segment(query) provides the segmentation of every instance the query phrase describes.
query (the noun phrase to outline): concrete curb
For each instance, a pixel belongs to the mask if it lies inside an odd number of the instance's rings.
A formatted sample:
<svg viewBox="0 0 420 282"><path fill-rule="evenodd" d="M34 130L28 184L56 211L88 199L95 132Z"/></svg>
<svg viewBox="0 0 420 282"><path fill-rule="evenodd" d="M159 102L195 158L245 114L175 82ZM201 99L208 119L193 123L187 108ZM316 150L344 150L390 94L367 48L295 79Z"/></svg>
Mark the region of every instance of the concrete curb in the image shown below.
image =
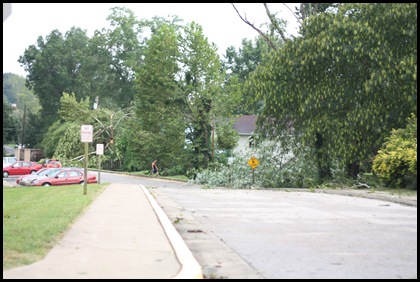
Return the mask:
<svg viewBox="0 0 420 282"><path fill-rule="evenodd" d="M167 216L147 189L142 185L140 185L148 199L161 224L162 225L169 240L174 250L179 261L182 266L181 269L172 279L203 279L203 275L201 267L196 260L184 241L175 228Z"/></svg>

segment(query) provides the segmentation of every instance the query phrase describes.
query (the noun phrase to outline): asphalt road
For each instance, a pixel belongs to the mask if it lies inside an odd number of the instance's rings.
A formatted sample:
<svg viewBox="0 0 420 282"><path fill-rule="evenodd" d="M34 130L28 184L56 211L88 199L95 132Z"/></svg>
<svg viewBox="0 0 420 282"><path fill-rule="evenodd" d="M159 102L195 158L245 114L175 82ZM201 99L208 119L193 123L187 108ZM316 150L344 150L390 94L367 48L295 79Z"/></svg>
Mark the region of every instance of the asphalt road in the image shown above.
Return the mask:
<svg viewBox="0 0 420 282"><path fill-rule="evenodd" d="M290 192L286 190L204 189L198 185L157 179L120 176L101 173L102 182L140 183L146 186L173 223L175 227L202 267L205 278L245 279L249 278L276 279L417 279L417 206L406 205L382 200L323 193L297 192Z"/></svg>
<svg viewBox="0 0 420 282"><path fill-rule="evenodd" d="M417 279L417 208L379 200L320 193L252 190L206 189L157 187L149 188L167 215L174 221L174 225L204 269L203 273L216 278L238 278L296 279ZM237 271L237 265L242 267L244 271ZM244 261L250 268L243 266Z"/></svg>

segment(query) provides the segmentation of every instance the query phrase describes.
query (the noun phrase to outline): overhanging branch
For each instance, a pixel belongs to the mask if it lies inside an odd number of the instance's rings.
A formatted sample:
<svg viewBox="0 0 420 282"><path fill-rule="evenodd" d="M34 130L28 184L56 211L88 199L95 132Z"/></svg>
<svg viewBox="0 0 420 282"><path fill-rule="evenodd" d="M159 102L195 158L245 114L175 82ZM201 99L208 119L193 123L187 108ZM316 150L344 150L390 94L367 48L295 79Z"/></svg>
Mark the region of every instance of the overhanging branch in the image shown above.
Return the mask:
<svg viewBox="0 0 420 282"><path fill-rule="evenodd" d="M245 20L238 11L233 3L231 3L231 4L237 13L241 20L250 26L259 33L270 46L275 50L277 50L277 49L273 43L271 41L262 31L257 28L246 19L246 17L245 16Z"/></svg>

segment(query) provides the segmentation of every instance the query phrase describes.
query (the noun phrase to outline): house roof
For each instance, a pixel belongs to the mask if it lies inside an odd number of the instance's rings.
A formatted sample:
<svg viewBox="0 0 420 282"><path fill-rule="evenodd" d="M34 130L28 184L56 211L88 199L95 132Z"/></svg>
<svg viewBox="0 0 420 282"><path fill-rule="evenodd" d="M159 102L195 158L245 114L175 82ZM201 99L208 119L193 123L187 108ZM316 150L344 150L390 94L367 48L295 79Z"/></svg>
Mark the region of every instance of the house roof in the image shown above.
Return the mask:
<svg viewBox="0 0 420 282"><path fill-rule="evenodd" d="M255 131L256 127L257 115L243 115L239 117L238 117L233 127L237 131L239 135L250 135Z"/></svg>

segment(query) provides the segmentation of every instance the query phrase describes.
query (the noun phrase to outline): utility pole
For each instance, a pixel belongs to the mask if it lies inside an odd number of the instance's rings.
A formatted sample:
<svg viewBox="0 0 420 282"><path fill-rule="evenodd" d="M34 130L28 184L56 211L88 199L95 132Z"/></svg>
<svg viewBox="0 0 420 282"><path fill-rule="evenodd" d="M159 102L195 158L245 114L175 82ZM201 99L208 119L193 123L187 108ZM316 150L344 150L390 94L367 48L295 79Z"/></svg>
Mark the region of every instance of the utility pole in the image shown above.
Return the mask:
<svg viewBox="0 0 420 282"><path fill-rule="evenodd" d="M24 141L24 130L25 126L26 112L26 103L24 106L24 113L23 115L22 126L21 141L20 145L18 149L18 155L16 156L18 160L24 160L24 151L23 147ZM23 159L22 157L23 155Z"/></svg>
<svg viewBox="0 0 420 282"><path fill-rule="evenodd" d="M98 103L99 101L99 96L96 96L95 99L93 106L93 110L94 110L98 109L99 105Z"/></svg>
<svg viewBox="0 0 420 282"><path fill-rule="evenodd" d="M24 106L24 111L22 125L21 143L21 147L23 148L24 144L24 131L25 127L26 111L26 103Z"/></svg>
<svg viewBox="0 0 420 282"><path fill-rule="evenodd" d="M215 144L215 123L213 120L212 125L212 161L214 160L214 156Z"/></svg>

